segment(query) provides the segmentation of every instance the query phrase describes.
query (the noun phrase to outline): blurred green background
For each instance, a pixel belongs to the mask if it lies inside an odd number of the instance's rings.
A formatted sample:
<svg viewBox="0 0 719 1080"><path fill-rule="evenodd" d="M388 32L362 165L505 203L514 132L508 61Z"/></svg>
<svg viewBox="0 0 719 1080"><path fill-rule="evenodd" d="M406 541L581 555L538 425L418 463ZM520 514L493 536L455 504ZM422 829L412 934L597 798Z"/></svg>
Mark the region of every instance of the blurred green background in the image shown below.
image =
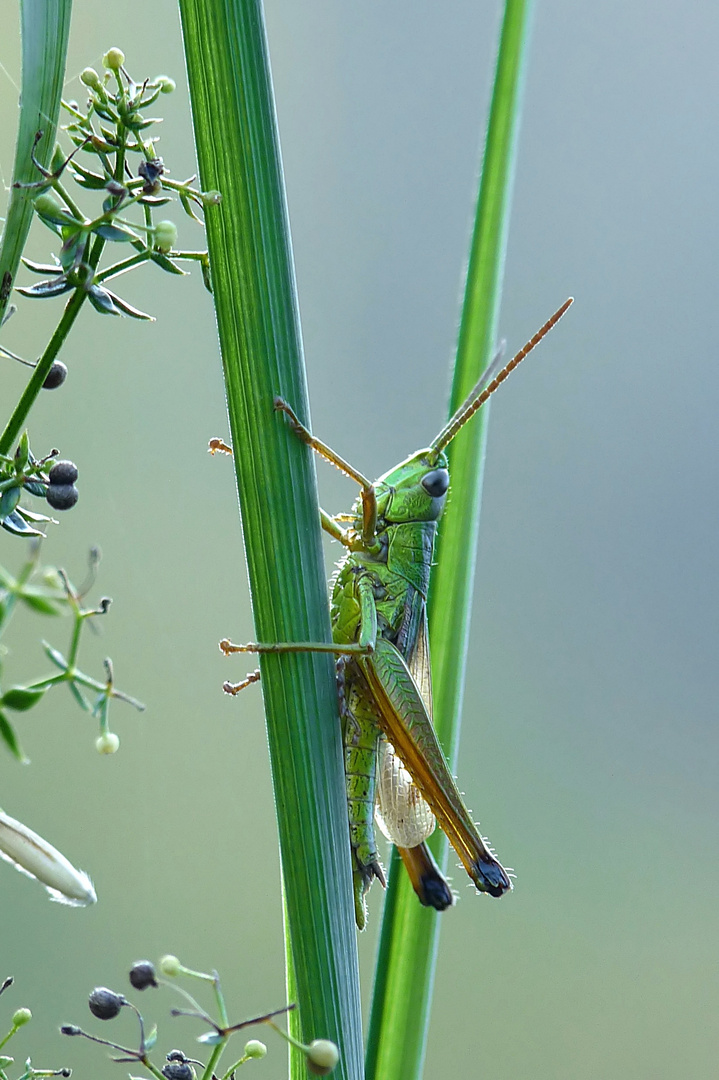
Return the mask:
<svg viewBox="0 0 719 1080"><path fill-rule="evenodd" d="M716 343L717 10L698 2L576 4L544 0L535 12L501 322L510 352L521 345L570 292L578 299L569 316L493 404L459 777L501 859L517 870L516 892L500 904L474 895L455 871L461 902L444 917L426 1077L492 1076L494 1080L664 1080L717 1073L717 740ZM260 692L223 698L221 682L244 674L245 664L220 658L219 638L249 639L252 629L231 464L206 454L208 437L228 434L211 305L197 272L182 281L145 268L123 280L123 296L158 316L153 325L84 313L63 357L71 371L64 389L41 397L30 424L34 449L56 447L79 464L81 500L45 543L44 556L81 580L91 543L104 551L96 595L115 598L99 639L87 636L82 656L93 674L111 654L119 686L148 702L143 717L116 703L110 712L122 752L102 759L94 751L95 726L58 690L18 725L33 765L23 769L3 754L0 803L92 874L100 903L84 912L51 905L41 888L0 864L0 975L14 973L18 983L2 1012L27 1003L37 1018L11 1045L17 1059L32 1051L35 1066L73 1065L77 1076L120 1075L101 1049L60 1039L56 1026L69 1020L132 1039L129 1017L105 1029L86 1012L85 995L97 983L125 990L128 963L172 950L191 966L221 969L233 1019L276 1006L285 1000L278 864ZM294 240L315 431L367 474L376 475L431 438L442 424L500 5L267 0L267 15ZM177 94L160 100L166 119L159 150L176 179L195 172L177 12L171 0L112 5L75 0L66 97L83 97L77 74L119 45L135 78L165 72L178 80ZM7 188L12 162L19 68L16 4L1 0L0 165ZM65 647L69 623L21 616L12 627L8 672L19 679L47 672L38 636ZM62 307L23 299L3 343L29 357L38 355ZM165 1018L172 1001L165 995L138 1001L161 1026L160 1046L193 1052L194 1025ZM331 510L347 508L355 488L321 465L322 501ZM27 378L23 368L1 361L3 422ZM366 998L382 904L373 890L370 929L361 940ZM271 1038L269 1058L248 1068L267 1079L284 1075L284 1049ZM14 570L23 546L2 533L0 560ZM201 246L201 230L175 212L185 247ZM30 251L45 261L53 238L38 225Z"/></svg>

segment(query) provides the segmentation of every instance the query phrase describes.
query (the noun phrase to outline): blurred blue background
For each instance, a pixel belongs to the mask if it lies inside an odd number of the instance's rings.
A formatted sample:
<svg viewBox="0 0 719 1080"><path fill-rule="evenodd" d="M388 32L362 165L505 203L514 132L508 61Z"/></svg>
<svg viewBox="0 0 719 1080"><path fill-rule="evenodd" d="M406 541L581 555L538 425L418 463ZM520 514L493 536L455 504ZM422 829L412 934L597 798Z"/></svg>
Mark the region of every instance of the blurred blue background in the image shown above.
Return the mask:
<svg viewBox="0 0 719 1080"><path fill-rule="evenodd" d="M494 1080L664 1080L717 1073L717 699L717 454L717 9L698 2L576 4L547 0L536 5L500 327L511 351L520 346L569 293L578 300L560 327L497 397L493 406L459 777L499 855L517 870L516 892L500 904L473 895L457 870L460 904L444 916L426 1077L492 1076ZM174 951L190 966L220 968L236 1019L284 1002L279 872L260 692L224 698L220 686L246 669L218 655L217 640L253 636L231 464L206 454L208 437L228 434L212 310L198 273L181 281L147 268L123 280L123 295L158 316L153 325L84 313L64 355L71 372L63 389L43 396L30 420L34 448L55 446L79 464L81 501L47 540L43 556L81 580L91 543L104 552L96 594L115 598L99 639L88 636L81 655L94 675L111 654L119 686L148 702L144 716L116 703L110 717L123 745L113 758L97 757L93 724L58 690L18 725L32 767L0 757L2 808L45 835L94 877L100 903L84 912L51 905L40 887L1 865L0 973L18 978L2 1012L27 1003L37 1018L11 1045L17 1059L115 1076L102 1050L57 1036L59 1022L91 1023L84 996L96 983L127 989L124 972L133 960ZM367 474L377 475L434 435L443 420L500 5L267 0L267 15L297 267L315 431ZM75 0L66 97L83 97L78 72L119 45L135 78L164 72L178 79L177 94L163 99L162 155L176 179L195 172L177 12L173 2L106 4ZM19 66L16 5L2 0L0 168L7 188L12 164ZM18 680L47 672L38 637L65 647L70 624L22 615L12 627L7 672ZM38 356L62 307L22 300L3 342L25 356ZM191 1051L194 1028L165 1017L172 1000L138 1001L161 1026L161 1043ZM334 511L349 506L354 486L320 465L323 503ZM367 997L382 900L373 890L370 929L360 941ZM23 368L0 360L4 416L27 381ZM249 1068L268 1079L284 1074L284 1051L271 1039L268 1059ZM22 559L21 544L2 534L0 560L13 570ZM201 230L175 212L185 247L201 246ZM31 253L47 261L52 235L37 227Z"/></svg>

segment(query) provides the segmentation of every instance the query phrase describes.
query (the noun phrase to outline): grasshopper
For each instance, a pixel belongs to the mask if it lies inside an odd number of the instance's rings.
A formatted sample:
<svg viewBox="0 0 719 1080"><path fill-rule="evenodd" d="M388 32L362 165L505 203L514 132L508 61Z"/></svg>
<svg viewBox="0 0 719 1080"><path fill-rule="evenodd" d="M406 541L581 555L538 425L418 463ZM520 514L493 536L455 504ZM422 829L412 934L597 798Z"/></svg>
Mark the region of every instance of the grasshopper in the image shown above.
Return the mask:
<svg viewBox="0 0 719 1080"><path fill-rule="evenodd" d="M497 388L560 319L573 301L570 297L506 366L498 356L469 396L433 441L372 483L309 431L286 402L277 397L274 403L300 439L359 485L360 493L351 514L330 515L320 510L322 528L347 549L333 581L331 604L333 643L219 643L224 654L314 651L336 654L340 709L343 726L346 782L356 921L361 930L366 924L365 896L374 878L386 885L372 827L374 815L386 836L397 846L420 902L441 911L453 904L454 896L425 842L438 822L478 891L499 897L512 888L509 876L480 835L452 776L433 727L426 603L437 527L450 489L446 447ZM235 693L260 678L257 671L237 685L225 683L225 691Z"/></svg>

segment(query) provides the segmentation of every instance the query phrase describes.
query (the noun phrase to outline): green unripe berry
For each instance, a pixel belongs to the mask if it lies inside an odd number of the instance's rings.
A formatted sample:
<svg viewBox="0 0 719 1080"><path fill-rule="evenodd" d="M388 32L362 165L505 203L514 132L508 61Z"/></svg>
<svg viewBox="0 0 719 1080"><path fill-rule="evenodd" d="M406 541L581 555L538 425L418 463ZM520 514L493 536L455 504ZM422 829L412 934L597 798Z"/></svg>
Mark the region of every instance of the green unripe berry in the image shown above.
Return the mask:
<svg viewBox="0 0 719 1080"><path fill-rule="evenodd" d="M36 197L33 201L33 206L38 215L55 223L68 223L68 215L60 203L53 195L48 192L43 192Z"/></svg>
<svg viewBox="0 0 719 1080"><path fill-rule="evenodd" d="M161 93L166 94L172 93L176 88L176 82L171 78L164 75L160 75L154 80L155 84L159 86Z"/></svg>
<svg viewBox="0 0 719 1080"><path fill-rule="evenodd" d="M310 1072L316 1075L324 1076L329 1074L339 1062L339 1050L335 1043L326 1039L317 1039L309 1044L307 1056L307 1065Z"/></svg>
<svg viewBox="0 0 719 1080"><path fill-rule="evenodd" d="M182 965L178 958L171 954L169 954L162 957L159 963L160 972L169 977L175 977L181 973Z"/></svg>
<svg viewBox="0 0 719 1080"><path fill-rule="evenodd" d="M81 82L88 87L94 90L98 90L102 89L102 83L98 74L92 67L86 67L80 75Z"/></svg>
<svg viewBox="0 0 719 1080"><path fill-rule="evenodd" d="M267 1048L265 1044L258 1040L249 1040L244 1047L244 1054L246 1057L258 1059L265 1057L267 1053Z"/></svg>
<svg viewBox="0 0 719 1080"><path fill-rule="evenodd" d="M29 1008L20 1008L15 1011L12 1019L13 1027L18 1028L28 1023L32 1018L32 1014Z"/></svg>
<svg viewBox="0 0 719 1080"><path fill-rule="evenodd" d="M115 47L108 50L108 51L103 57L103 66L110 70L117 71L124 65L125 59L124 53L118 48Z"/></svg>
<svg viewBox="0 0 719 1080"><path fill-rule="evenodd" d="M176 242L178 233L177 227L174 222L168 220L164 220L157 223L154 230L154 247L159 251L165 253L171 251Z"/></svg>

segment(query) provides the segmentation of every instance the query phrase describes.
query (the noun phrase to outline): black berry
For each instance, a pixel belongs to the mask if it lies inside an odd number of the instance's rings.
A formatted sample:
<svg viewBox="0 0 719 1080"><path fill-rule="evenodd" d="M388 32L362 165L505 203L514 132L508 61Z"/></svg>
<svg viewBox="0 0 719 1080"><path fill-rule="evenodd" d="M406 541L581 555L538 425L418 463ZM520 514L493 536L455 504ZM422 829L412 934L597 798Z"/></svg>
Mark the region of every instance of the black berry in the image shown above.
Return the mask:
<svg viewBox="0 0 719 1080"><path fill-rule="evenodd" d="M54 510L67 510L72 508L77 502L79 493L73 484L63 485L50 484L46 492L46 500Z"/></svg>
<svg viewBox="0 0 719 1080"><path fill-rule="evenodd" d="M55 485L67 485L74 484L78 478L78 471L77 467L72 461L66 460L60 460L51 467L48 474L50 484Z"/></svg>
<svg viewBox="0 0 719 1080"><path fill-rule="evenodd" d="M94 1016L102 1020L108 1020L117 1016L125 1000L122 996L105 987L98 987L93 990L89 996L89 1007Z"/></svg>
<svg viewBox="0 0 719 1080"><path fill-rule="evenodd" d="M195 1073L191 1065L186 1062L179 1062L173 1061L164 1065L161 1071L166 1080L194 1080Z"/></svg>
<svg viewBox="0 0 719 1080"><path fill-rule="evenodd" d="M136 989L141 991L150 986L157 987L157 983L155 971L153 964L148 961L139 961L134 963L129 973L129 979L132 986Z"/></svg>
<svg viewBox="0 0 719 1080"><path fill-rule="evenodd" d="M57 388L64 383L67 373L67 368L65 364L60 361L54 361L43 383L43 388L51 390Z"/></svg>

